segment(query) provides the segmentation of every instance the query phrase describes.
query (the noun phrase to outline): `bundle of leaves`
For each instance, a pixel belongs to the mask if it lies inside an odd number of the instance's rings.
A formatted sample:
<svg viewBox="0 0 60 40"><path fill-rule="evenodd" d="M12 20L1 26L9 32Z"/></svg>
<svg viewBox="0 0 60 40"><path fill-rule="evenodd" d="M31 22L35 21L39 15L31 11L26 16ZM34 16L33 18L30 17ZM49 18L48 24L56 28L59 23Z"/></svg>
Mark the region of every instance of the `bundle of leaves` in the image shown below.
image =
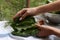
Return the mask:
<svg viewBox="0 0 60 40"><path fill-rule="evenodd" d="M20 21L19 22L19 18L15 18L17 19L11 23L11 25L14 30L12 33L13 35L26 37L29 36L36 36L37 32L38 34L38 29L36 28L34 24L35 24L35 21L33 17L28 17L26 18L24 20Z"/></svg>

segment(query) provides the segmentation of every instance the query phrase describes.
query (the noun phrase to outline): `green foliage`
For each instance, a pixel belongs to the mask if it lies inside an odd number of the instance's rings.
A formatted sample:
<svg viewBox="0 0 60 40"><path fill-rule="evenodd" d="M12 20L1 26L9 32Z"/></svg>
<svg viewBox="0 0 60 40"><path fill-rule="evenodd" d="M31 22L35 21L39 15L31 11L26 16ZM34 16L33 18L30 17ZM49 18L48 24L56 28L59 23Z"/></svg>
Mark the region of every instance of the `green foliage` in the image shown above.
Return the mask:
<svg viewBox="0 0 60 40"><path fill-rule="evenodd" d="M47 4L47 2L53 2L55 0L30 0L30 7L34 7L42 5Z"/></svg>
<svg viewBox="0 0 60 40"><path fill-rule="evenodd" d="M21 21L19 21L19 18L15 18L17 19L11 23L12 28L13 26L14 32L12 32L13 35L22 36L26 36L24 37L29 36L35 36L38 32L38 30L35 26L35 22L33 17L27 17L27 18Z"/></svg>
<svg viewBox="0 0 60 40"><path fill-rule="evenodd" d="M23 8L24 8L26 3L25 4L25 0L21 1L23 0L0 0L0 16L2 16L2 18L0 20L12 20L12 18L17 12Z"/></svg>
<svg viewBox="0 0 60 40"><path fill-rule="evenodd" d="M32 7L39 6L45 4L46 0L31 0L30 5Z"/></svg>

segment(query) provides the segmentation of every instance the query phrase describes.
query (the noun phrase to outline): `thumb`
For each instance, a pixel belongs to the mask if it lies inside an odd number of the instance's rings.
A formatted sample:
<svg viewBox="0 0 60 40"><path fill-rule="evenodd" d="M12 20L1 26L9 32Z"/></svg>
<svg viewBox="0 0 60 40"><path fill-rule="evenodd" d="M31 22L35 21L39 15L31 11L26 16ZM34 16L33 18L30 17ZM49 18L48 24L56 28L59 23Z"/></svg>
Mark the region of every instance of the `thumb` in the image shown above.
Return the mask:
<svg viewBox="0 0 60 40"><path fill-rule="evenodd" d="M37 23L35 24L37 28L41 30L42 25L41 25Z"/></svg>

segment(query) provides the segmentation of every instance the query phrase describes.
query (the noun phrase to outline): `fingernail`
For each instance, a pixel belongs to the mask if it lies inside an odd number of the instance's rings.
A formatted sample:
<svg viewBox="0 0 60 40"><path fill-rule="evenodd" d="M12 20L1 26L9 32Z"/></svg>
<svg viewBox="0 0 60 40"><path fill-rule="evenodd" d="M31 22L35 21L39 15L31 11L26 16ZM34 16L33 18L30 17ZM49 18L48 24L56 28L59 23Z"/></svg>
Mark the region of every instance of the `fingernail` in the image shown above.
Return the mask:
<svg viewBox="0 0 60 40"><path fill-rule="evenodd" d="M18 19L21 20L22 20L22 18Z"/></svg>

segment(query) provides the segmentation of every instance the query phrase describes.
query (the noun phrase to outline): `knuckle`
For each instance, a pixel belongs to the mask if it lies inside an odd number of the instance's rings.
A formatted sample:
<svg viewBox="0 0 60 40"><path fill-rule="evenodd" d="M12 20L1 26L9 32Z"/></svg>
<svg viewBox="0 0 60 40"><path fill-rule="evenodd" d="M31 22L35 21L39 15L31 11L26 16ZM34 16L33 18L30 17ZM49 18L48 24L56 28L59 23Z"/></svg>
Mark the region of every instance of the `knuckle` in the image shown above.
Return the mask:
<svg viewBox="0 0 60 40"><path fill-rule="evenodd" d="M21 10L27 10L29 8L24 8Z"/></svg>
<svg viewBox="0 0 60 40"><path fill-rule="evenodd" d="M24 10L26 10L26 8L21 9Z"/></svg>
<svg viewBox="0 0 60 40"><path fill-rule="evenodd" d="M19 12L21 11L17 12L17 14L21 13Z"/></svg>
<svg viewBox="0 0 60 40"><path fill-rule="evenodd" d="M28 14L31 12L29 11L25 12Z"/></svg>

